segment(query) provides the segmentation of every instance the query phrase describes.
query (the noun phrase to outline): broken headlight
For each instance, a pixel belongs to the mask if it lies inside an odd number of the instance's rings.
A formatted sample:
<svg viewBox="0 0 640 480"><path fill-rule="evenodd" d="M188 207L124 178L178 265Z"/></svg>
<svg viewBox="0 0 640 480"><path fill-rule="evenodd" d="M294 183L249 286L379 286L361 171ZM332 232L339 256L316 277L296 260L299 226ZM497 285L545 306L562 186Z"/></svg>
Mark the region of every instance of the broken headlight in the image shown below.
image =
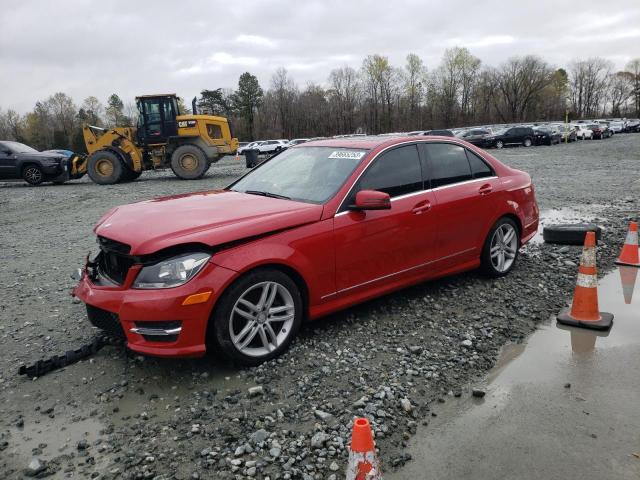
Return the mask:
<svg viewBox="0 0 640 480"><path fill-rule="evenodd" d="M140 289L159 289L176 287L184 284L192 278L201 270L211 257L208 253L199 252L195 253L186 254L164 260L156 264L143 267L139 273L133 285L133 288Z"/></svg>

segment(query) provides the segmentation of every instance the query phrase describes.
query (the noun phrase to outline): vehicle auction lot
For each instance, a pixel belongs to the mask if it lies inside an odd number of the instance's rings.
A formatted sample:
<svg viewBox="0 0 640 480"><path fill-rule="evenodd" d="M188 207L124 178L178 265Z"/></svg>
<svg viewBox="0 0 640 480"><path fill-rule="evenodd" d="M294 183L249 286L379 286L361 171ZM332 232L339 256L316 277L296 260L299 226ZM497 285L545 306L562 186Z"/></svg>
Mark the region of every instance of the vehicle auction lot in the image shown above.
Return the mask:
<svg viewBox="0 0 640 480"><path fill-rule="evenodd" d="M503 279L489 280L474 272L425 283L304 326L299 337L282 357L256 368L242 370L211 357L191 361L162 360L136 356L118 346L107 346L92 358L33 381L17 376L17 367L80 346L93 336L83 305L72 302L70 272L81 265L88 252L97 250L92 226L112 206L160 196L223 187L245 172L244 162L225 157L200 181L182 181L165 172L145 172L135 185L98 186L85 179L60 186L27 187L23 182L0 183L1 304L0 309L0 470L8 478L19 478L34 457L46 462L42 474L55 472L56 477L140 478L231 478L235 476L263 478L342 478L346 461L350 422L355 415L366 415L372 420L384 467L390 470L408 461L405 445L416 430L426 428L438 399L446 402L448 391L468 396L468 387L494 364L501 347L508 342L519 342L571 299L580 248L549 245L537 242L525 248L513 273ZM606 229L598 251L600 272L610 269L624 239L629 218L636 218L640 203L640 134L619 134L610 139L578 142L550 147L510 148L489 151L504 163L531 173L543 217L595 221Z"/></svg>

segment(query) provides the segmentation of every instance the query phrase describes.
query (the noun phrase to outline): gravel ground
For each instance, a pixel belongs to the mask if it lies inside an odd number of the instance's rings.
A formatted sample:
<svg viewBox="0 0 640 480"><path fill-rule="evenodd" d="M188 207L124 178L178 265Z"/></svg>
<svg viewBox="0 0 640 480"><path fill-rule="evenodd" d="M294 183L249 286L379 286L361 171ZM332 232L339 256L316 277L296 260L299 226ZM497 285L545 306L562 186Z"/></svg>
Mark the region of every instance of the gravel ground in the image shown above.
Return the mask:
<svg viewBox="0 0 640 480"><path fill-rule="evenodd" d="M188 182L177 180L169 173L147 173L134 184L99 187L85 179L60 186L29 187L19 182L0 183L0 286L3 295L0 310L0 478L46 477L61 478L145 478L168 479L204 478L343 479L352 418L366 415L372 422L385 471L411 460L405 450L406 442L418 428L428 428L432 402L445 402L449 395L470 395L474 381L492 367L502 346L508 342L519 342L571 298L580 248L534 243L524 248L517 267L508 277L490 281L472 272L422 284L306 325L290 350L280 358L253 369L239 369L211 357L195 360L165 360L135 356L118 345L104 347L95 357L31 381L16 375L17 366L75 348L93 336L82 305L73 303L68 291L74 286L69 274L96 245L91 227L110 207L156 196L221 187L245 171L243 165L228 157L212 168L204 180ZM492 151L501 161L532 173L543 217L595 220L606 229L599 250L600 271L610 269L624 239L628 219L637 217L640 193L640 135L628 134L605 140L555 146Z"/></svg>

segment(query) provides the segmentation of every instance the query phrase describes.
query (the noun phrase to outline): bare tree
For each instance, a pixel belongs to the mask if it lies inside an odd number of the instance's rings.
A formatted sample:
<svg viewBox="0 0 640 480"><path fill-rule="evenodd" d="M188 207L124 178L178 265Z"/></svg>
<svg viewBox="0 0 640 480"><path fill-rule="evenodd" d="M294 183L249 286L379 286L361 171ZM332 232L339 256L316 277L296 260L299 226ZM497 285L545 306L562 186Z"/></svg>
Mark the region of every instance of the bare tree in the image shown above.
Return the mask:
<svg viewBox="0 0 640 480"><path fill-rule="evenodd" d="M640 118L640 57L632 60L627 64L626 69L627 72L631 73L632 77L633 87L633 92L635 111L635 115Z"/></svg>
<svg viewBox="0 0 640 480"><path fill-rule="evenodd" d="M355 122L356 108L360 98L360 83L356 70L350 67L346 66L331 71L329 78L330 88L328 92L329 99L334 108L336 121L336 133L353 133L355 130Z"/></svg>
<svg viewBox="0 0 640 480"><path fill-rule="evenodd" d="M494 95L495 105L500 116L503 121L522 121L526 119L527 112L539 99L540 94L551 82L551 70L545 61L535 56L529 55L522 57L515 57L510 59L493 72L496 89L496 95Z"/></svg>
<svg viewBox="0 0 640 480"><path fill-rule="evenodd" d="M291 116L292 116L294 101L297 94L297 88L293 80L289 75L286 69L281 67L277 69L271 80L271 91L275 100L281 128L281 137L286 138L290 137L292 133Z"/></svg>
<svg viewBox="0 0 640 480"><path fill-rule="evenodd" d="M606 100L606 90L612 65L611 62L598 57L595 57L584 60L575 60L570 65L569 74L571 93L571 101L573 112L578 118L596 116L604 109L604 104Z"/></svg>

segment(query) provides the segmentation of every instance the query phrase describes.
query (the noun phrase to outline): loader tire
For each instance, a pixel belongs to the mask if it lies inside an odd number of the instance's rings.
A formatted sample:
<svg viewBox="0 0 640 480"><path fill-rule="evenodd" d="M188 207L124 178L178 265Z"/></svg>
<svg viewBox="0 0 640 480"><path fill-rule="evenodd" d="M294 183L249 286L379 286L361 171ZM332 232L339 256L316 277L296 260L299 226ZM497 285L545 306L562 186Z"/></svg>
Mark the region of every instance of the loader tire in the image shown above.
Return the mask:
<svg viewBox="0 0 640 480"><path fill-rule="evenodd" d="M88 162L87 172L92 181L97 184L104 185L116 184L122 180L125 172L125 167L119 157L113 152L106 150L101 150L90 155Z"/></svg>
<svg viewBox="0 0 640 480"><path fill-rule="evenodd" d="M210 164L204 152L198 147L194 145L183 145L175 149L171 157L171 169L178 178L183 179L190 180L202 178L209 168Z"/></svg>

